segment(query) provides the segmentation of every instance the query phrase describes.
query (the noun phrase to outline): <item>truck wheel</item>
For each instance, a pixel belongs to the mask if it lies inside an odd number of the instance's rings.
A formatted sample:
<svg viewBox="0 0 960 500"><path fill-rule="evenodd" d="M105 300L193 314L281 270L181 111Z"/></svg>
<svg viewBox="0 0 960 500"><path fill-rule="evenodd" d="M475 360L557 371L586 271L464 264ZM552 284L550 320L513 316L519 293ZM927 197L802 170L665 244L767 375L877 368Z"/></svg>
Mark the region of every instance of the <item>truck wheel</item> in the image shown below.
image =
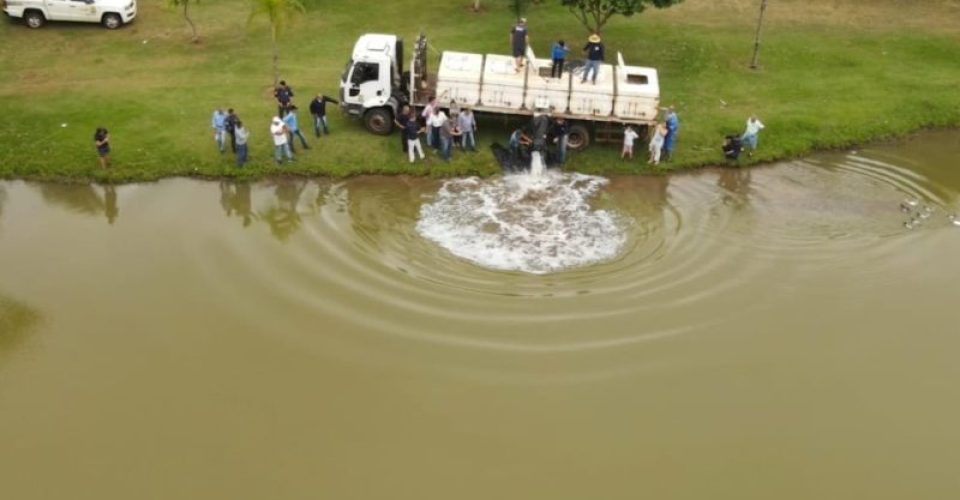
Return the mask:
<svg viewBox="0 0 960 500"><path fill-rule="evenodd" d="M590 137L589 130L584 125L576 124L571 125L568 133L567 146L569 150L580 151L586 149L590 142Z"/></svg>
<svg viewBox="0 0 960 500"><path fill-rule="evenodd" d="M375 108L367 111L364 115L364 123L366 128L372 133L380 135L386 135L390 134L393 128L393 120L391 112L384 108Z"/></svg>
<svg viewBox="0 0 960 500"><path fill-rule="evenodd" d="M102 24L105 28L110 29L115 29L119 28L122 24L122 18L118 14L114 13L106 13L102 18Z"/></svg>
<svg viewBox="0 0 960 500"><path fill-rule="evenodd" d="M31 28L36 29L42 27L45 23L45 19L42 13L38 11L32 10L24 13L24 19L27 26Z"/></svg>

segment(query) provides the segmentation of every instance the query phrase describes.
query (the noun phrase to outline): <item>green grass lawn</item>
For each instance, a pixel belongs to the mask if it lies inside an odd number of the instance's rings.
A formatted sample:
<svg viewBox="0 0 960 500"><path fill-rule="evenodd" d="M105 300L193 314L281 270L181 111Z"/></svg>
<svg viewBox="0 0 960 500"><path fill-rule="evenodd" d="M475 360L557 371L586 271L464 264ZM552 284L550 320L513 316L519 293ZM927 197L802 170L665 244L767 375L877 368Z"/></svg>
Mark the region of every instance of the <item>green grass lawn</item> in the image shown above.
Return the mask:
<svg viewBox="0 0 960 500"><path fill-rule="evenodd" d="M621 50L628 63L659 68L663 103L676 105L682 124L676 159L660 169L677 169L722 163L719 145L724 134L741 132L747 115L757 113L768 128L761 134L759 154L744 164L798 156L815 149L838 147L901 134L925 127L960 125L960 1L834 0L771 0L764 31L760 70L748 69L759 0L688 0L679 7L613 20L603 32L609 55ZM53 24L33 31L16 22L0 23L0 177L116 181L148 180L175 175L258 177L276 172L267 128L275 107L272 97L271 50L266 22L261 18L248 26L249 3L243 0L204 1L192 10L203 40L192 45L184 19L159 0L141 0L138 20L118 31L107 31L95 25ZM398 33L411 42L422 30L436 49L507 54L512 15L507 0L484 1L481 13L470 12L468 0L367 2L338 0L315 0L304 15L280 35L281 74L296 89L302 122L308 122L307 101L316 91L336 96L338 79L358 35L368 32ZM283 172L340 176L361 173L453 175L497 173L499 169L488 152L457 156L448 164L433 156L411 166L400 153L397 136L378 137L335 111L331 117L332 135L318 140ZM558 2L547 0L527 8L533 48L543 58L557 37L580 45L587 33ZM251 165L241 171L232 166L233 156L217 153L208 122L216 106L234 107L251 131ZM567 168L590 173L650 172L644 161L620 162L618 145L600 145L572 157ZM92 143L93 129L101 125L110 129L114 166L106 172L99 169ZM501 117L481 120L481 146L506 140L510 127Z"/></svg>

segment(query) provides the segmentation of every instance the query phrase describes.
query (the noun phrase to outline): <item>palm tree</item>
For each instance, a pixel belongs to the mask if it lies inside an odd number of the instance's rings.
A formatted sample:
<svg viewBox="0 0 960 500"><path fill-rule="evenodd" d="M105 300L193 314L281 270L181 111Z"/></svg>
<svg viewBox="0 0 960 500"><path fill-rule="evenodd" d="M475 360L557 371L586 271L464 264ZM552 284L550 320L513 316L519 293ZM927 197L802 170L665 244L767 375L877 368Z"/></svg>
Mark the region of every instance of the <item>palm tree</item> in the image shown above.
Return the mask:
<svg viewBox="0 0 960 500"><path fill-rule="evenodd" d="M270 23L270 27L272 46L272 51L274 82L275 87L279 81L278 58L278 51L277 44L279 32L295 15L306 12L301 0L253 0L253 9L247 22L250 23L259 15L265 15Z"/></svg>
<svg viewBox="0 0 960 500"><path fill-rule="evenodd" d="M169 0L169 4L174 7L183 7L183 16L192 31L192 43L199 43L199 36L195 25L189 16L188 7L190 3L199 3L199 0Z"/></svg>

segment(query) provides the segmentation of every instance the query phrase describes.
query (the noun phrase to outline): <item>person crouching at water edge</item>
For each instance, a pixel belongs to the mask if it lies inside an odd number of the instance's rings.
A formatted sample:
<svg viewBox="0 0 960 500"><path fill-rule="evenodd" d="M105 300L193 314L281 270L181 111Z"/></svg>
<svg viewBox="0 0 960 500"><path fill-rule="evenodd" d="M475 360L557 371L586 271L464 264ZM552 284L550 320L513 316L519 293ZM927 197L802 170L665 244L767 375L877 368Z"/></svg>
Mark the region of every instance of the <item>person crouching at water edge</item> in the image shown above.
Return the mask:
<svg viewBox="0 0 960 500"><path fill-rule="evenodd" d="M621 155L621 159L630 158L628 159L633 159L633 150L635 139L640 136L633 128L632 126L627 126L624 132L623 147Z"/></svg>
<svg viewBox="0 0 960 500"><path fill-rule="evenodd" d="M270 132L274 142L274 157L278 165L282 165L283 156L286 156L287 160L291 162L295 160L288 141L288 131L287 127L279 117L274 116L270 128Z"/></svg>

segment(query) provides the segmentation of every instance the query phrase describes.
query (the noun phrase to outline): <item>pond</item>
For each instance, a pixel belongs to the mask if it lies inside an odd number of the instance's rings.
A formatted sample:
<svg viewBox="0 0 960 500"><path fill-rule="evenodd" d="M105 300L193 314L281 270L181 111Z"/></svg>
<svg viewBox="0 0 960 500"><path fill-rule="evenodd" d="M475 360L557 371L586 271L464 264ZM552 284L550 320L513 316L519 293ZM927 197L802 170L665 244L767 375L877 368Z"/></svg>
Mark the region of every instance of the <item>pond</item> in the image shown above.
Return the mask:
<svg viewBox="0 0 960 500"><path fill-rule="evenodd" d="M290 178L251 184L177 179L117 187L0 181L0 483L7 498L133 499L140 498L534 499L739 498L811 499L955 498L960 496L960 362L960 229L948 217L960 211L960 132L940 130L905 141L751 169L719 168L659 177L552 175L546 178L441 179L362 177L343 180Z"/></svg>

